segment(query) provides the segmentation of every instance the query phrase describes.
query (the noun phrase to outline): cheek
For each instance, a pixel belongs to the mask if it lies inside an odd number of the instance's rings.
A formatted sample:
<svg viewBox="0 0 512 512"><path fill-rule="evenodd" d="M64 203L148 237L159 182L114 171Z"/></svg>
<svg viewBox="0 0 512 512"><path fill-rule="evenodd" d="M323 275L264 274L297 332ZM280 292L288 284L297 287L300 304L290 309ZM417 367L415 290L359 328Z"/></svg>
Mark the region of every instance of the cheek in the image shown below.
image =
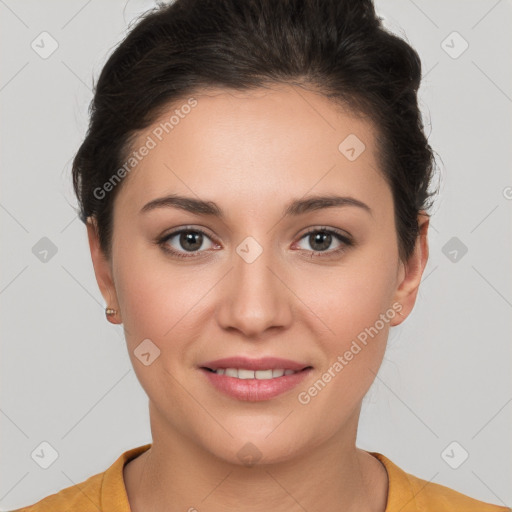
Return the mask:
<svg viewBox="0 0 512 512"><path fill-rule="evenodd" d="M298 390L297 402L304 406L311 418L319 416L323 418L324 428L329 431L339 428L358 407L374 381L385 353L391 321L397 313L388 302L390 297L389 274L376 272L372 277L369 272L346 273L330 280L331 291L323 296L323 301L315 293L316 303L312 308L329 328L323 336L315 338L325 356L314 381ZM318 335L320 323L314 327L310 326ZM325 417L325 410L330 410L329 416Z"/></svg>
<svg viewBox="0 0 512 512"><path fill-rule="evenodd" d="M366 392L373 381L381 363L385 350L391 322L397 313L391 303L394 291L396 269L393 251L384 252L373 247L359 253L344 264L325 274L325 269L319 269L301 289L303 300L314 313L309 328L318 334L321 330L324 334L318 340L326 356L321 372L331 372L325 378L325 382L334 382L329 385L341 401L360 399Z"/></svg>
<svg viewBox="0 0 512 512"><path fill-rule="evenodd" d="M153 338L159 331L163 329L164 318L162 315L164 308L160 309L162 302L166 298L160 296L161 290L153 284L146 270L138 271L134 269L127 273L120 271L119 281L117 285L118 295L124 327L127 332L127 341L130 343L136 342L134 338Z"/></svg>
<svg viewBox="0 0 512 512"><path fill-rule="evenodd" d="M294 289L315 315L317 319L322 320L327 328L327 335L333 340L334 344L344 343L353 338L366 328L372 326L379 319L381 314L390 308L392 298L395 292L395 281L396 267L394 263L393 254L386 254L381 251L379 257L375 257L379 251L369 247L367 250L352 254L342 265L328 269L319 267L308 273L308 280L297 281Z"/></svg>
<svg viewBox="0 0 512 512"><path fill-rule="evenodd" d="M182 371L183 358L186 353L191 334L187 330L187 324L193 316L192 308L199 298L191 296L190 278L188 285L182 282L176 272L166 271L157 265L137 264L133 261L118 265L118 297L122 314L127 347L134 370L141 385L149 397L164 409L172 402L175 413L180 409L179 390L173 377Z"/></svg>
<svg viewBox="0 0 512 512"><path fill-rule="evenodd" d="M117 295L122 315L123 324L125 329L127 342L131 345L139 343L144 339L148 338L152 340L158 345L158 340L173 326L180 311L181 300L175 290L182 290L173 273L167 270L165 266L152 255L157 254L154 248L149 249L141 244L135 244L123 251L119 248L116 261L116 271L115 278Z"/></svg>
<svg viewBox="0 0 512 512"><path fill-rule="evenodd" d="M178 352L183 352L191 338L195 337L195 329L204 324L200 319L203 309L208 302L204 297L214 285L219 276L205 268L204 272L189 266L180 267L167 261L164 256L159 255L153 250L146 250L134 251L117 261L116 286L128 346L133 351L142 340L149 338L161 351L162 359L171 358Z"/></svg>

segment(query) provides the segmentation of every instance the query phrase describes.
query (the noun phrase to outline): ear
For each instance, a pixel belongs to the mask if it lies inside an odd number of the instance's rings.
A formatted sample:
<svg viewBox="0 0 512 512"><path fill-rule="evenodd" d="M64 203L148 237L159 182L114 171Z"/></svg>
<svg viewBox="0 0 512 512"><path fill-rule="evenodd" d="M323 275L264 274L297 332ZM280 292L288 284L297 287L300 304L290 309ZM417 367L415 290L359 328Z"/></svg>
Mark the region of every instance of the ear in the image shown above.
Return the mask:
<svg viewBox="0 0 512 512"><path fill-rule="evenodd" d="M112 273L111 265L100 246L96 219L92 217L88 217L86 225L88 234L89 245L96 279L102 295L106 303L107 307L116 310L116 314L107 316L107 320L114 324L118 324L122 323L116 291Z"/></svg>
<svg viewBox="0 0 512 512"><path fill-rule="evenodd" d="M399 277L400 281L394 297L394 303L399 303L403 308L399 310L401 314L397 314L391 322L392 326L399 325L408 315L412 310L414 306L422 276L427 263L429 254L428 237L429 216L423 210L418 217L419 234L417 238L414 250L406 264L401 263L399 269Z"/></svg>

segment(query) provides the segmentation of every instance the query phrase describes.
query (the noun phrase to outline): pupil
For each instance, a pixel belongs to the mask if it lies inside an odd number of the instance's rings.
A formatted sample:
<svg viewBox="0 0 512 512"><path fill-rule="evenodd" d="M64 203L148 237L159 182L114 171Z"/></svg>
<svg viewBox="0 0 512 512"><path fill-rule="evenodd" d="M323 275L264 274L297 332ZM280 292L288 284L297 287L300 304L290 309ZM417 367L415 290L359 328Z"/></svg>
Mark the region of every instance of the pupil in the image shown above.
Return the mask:
<svg viewBox="0 0 512 512"><path fill-rule="evenodd" d="M327 233L317 233L310 236L313 237L313 242L312 246L314 250L318 250L326 249L329 247L331 240L331 235ZM320 249L316 249L314 248L314 244L318 242L321 246ZM323 242L322 244L322 237L324 237Z"/></svg>
<svg viewBox="0 0 512 512"><path fill-rule="evenodd" d="M201 233L195 232L189 232L185 233L182 233L180 237L180 243L184 249L188 251L192 251L200 248L202 244L202 237ZM199 242L193 240L195 237L199 237ZM193 247L186 247L189 242Z"/></svg>

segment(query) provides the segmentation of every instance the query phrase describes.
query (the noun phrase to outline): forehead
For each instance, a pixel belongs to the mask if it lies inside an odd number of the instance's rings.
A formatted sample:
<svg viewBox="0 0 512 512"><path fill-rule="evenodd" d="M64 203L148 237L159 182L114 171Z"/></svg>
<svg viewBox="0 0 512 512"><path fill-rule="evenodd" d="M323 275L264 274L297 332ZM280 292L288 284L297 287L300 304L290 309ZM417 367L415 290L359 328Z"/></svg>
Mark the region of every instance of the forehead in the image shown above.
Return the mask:
<svg viewBox="0 0 512 512"><path fill-rule="evenodd" d="M380 171L376 152L374 128L370 121L357 116L321 95L297 86L284 85L241 92L223 89L211 89L174 103L148 128L139 134L132 146L134 150L146 146L150 147L127 178L118 200L127 207L139 209L147 202L166 193L181 192L229 205L230 200L244 200L248 207L274 202L281 204L291 197L302 196L308 193L330 193L337 192L355 196L366 202L381 202L389 198L389 191Z"/></svg>

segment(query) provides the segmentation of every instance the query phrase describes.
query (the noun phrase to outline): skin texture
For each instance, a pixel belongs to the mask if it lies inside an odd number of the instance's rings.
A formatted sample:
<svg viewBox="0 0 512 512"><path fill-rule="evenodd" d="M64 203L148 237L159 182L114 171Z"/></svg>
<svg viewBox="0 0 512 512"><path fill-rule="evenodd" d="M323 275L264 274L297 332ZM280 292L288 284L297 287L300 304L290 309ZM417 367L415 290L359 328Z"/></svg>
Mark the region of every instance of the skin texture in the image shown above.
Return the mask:
<svg viewBox="0 0 512 512"><path fill-rule="evenodd" d="M125 179L114 204L114 229L112 259L107 261L99 246L93 222L87 228L96 278L107 305L119 313L109 321L124 324L127 346L136 375L148 396L153 447L125 466L124 476L132 511L183 511L195 507L198 511L264 511L272 504L272 511L385 511L388 475L379 461L354 445L362 400L374 380L383 359L390 327L401 323L412 310L428 256L428 216L420 215L421 234L408 264L399 261L391 191L379 171L373 126L366 120L353 116L314 91L287 84L243 92L212 90L194 95L198 105L161 140ZM208 360L237 355L254 358L266 355L287 358L313 366L313 371L297 388L262 402L241 401L225 396L212 387L197 367ZM305 406L298 401L297 394L311 387L364 330L374 324L394 304L401 304L403 316L395 314L348 364ZM367 204L373 213L351 206L321 209L288 219L281 214L290 200L316 195L335 194L354 197ZM139 213L146 202L173 193L216 202L226 214L223 220L167 207ZM182 259L170 256L154 241L180 227L203 229L207 234L195 257ZM311 227L337 229L351 236L356 243L340 254L331 254L344 243L334 238L324 246L304 234ZM149 366L142 365L133 352L147 337L160 349L160 356ZM352 162L337 147L349 134L355 134L367 148ZM248 264L235 250L250 235L264 250L256 260ZM252 467L245 466L237 454L250 441L262 456ZM141 133L132 147L140 148L160 121ZM166 244L182 253L189 254L177 235ZM162 118L168 119L176 104Z"/></svg>

